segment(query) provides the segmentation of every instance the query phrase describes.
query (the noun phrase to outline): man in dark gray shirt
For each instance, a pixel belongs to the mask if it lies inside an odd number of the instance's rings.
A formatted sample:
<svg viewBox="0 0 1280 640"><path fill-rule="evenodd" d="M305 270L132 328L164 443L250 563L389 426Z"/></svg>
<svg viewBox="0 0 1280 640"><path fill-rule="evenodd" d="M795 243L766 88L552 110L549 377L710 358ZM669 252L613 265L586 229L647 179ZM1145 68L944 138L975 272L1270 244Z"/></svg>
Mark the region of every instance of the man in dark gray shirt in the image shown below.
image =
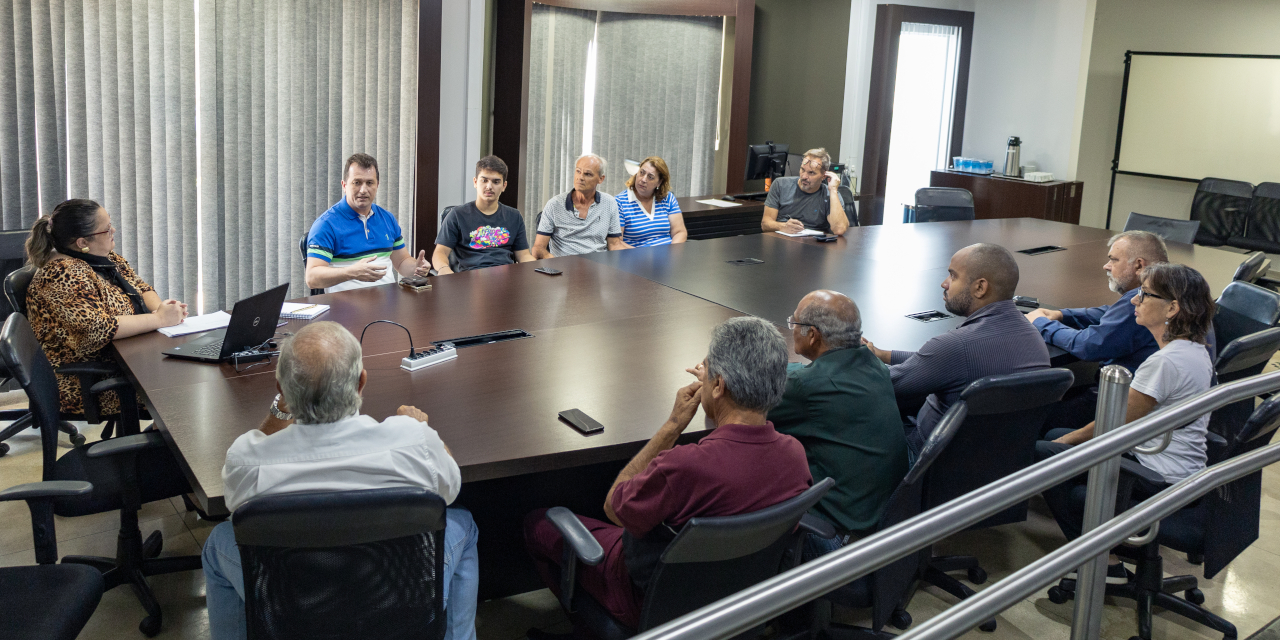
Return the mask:
<svg viewBox="0 0 1280 640"><path fill-rule="evenodd" d="M841 235L848 229L849 223L838 192L841 181L836 173L829 171L831 164L830 156L822 147L808 151L804 154L798 177L782 177L772 181L766 200L761 227L766 232L775 231L796 234L808 229ZM825 175L826 184L822 183Z"/></svg>
<svg viewBox="0 0 1280 640"><path fill-rule="evenodd" d="M1011 253L999 245L983 243L969 246L953 254L946 279L941 283L946 311L967 318L961 325L928 341L916 352L881 350L864 339L864 343L889 366L895 394L900 399L928 395L915 420L915 425L906 426L908 444L914 455L918 453L942 416L970 383L982 377L1043 369L1050 366L1048 350L1038 331L1025 319L1012 300L1019 278L1018 266Z"/></svg>

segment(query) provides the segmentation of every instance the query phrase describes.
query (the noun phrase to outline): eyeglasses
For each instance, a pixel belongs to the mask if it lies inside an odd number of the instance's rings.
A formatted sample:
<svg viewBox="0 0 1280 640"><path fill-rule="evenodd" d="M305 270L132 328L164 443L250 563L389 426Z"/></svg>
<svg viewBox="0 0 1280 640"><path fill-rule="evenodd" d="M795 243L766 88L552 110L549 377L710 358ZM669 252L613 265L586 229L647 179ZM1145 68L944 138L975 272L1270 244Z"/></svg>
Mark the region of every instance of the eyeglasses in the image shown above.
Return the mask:
<svg viewBox="0 0 1280 640"><path fill-rule="evenodd" d="M116 230L113 225L109 224L108 229L103 231L93 233L83 236L87 238L92 237L103 234L115 232Z"/></svg>
<svg viewBox="0 0 1280 640"><path fill-rule="evenodd" d="M815 327L816 325L811 324L807 323L794 322L791 315L786 320L787 326L789 330L793 329L797 326Z"/></svg>
<svg viewBox="0 0 1280 640"><path fill-rule="evenodd" d="M1151 292L1144 289L1140 289L1138 294L1136 294L1137 302L1140 304L1144 302L1147 297L1154 298L1162 300L1168 300L1170 299Z"/></svg>

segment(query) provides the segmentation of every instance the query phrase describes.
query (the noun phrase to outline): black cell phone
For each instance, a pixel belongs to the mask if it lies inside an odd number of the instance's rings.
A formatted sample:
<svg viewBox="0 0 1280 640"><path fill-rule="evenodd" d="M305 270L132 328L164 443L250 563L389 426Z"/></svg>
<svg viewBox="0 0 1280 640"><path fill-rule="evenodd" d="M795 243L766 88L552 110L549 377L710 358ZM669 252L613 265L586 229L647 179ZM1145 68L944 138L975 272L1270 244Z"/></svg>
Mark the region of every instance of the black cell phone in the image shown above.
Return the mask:
<svg viewBox="0 0 1280 640"><path fill-rule="evenodd" d="M835 242L838 240L839 236L832 234L828 234L821 236L815 236L815 241L826 243Z"/></svg>
<svg viewBox="0 0 1280 640"><path fill-rule="evenodd" d="M558 275L562 274L562 271L555 269L547 267L539 267L534 270L547 275Z"/></svg>
<svg viewBox="0 0 1280 640"><path fill-rule="evenodd" d="M559 412L559 418L563 420L585 435L589 435L603 431L604 426L578 409L572 409Z"/></svg>
<svg viewBox="0 0 1280 640"><path fill-rule="evenodd" d="M1033 309L1039 308L1039 302L1037 298L1028 296L1014 296L1014 301L1016 306L1027 307Z"/></svg>

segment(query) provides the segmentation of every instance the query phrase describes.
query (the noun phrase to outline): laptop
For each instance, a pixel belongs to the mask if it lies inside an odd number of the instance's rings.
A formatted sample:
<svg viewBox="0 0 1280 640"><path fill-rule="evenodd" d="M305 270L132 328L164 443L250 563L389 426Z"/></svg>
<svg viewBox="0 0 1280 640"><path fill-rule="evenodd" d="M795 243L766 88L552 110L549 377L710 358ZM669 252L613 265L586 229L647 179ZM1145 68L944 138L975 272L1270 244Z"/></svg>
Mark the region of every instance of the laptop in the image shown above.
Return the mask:
<svg viewBox="0 0 1280 640"><path fill-rule="evenodd" d="M233 354L262 344L274 336L281 311L289 287L287 283L237 302L233 308L227 328L208 332L199 338L164 351L163 354L177 358L216 363L229 360Z"/></svg>

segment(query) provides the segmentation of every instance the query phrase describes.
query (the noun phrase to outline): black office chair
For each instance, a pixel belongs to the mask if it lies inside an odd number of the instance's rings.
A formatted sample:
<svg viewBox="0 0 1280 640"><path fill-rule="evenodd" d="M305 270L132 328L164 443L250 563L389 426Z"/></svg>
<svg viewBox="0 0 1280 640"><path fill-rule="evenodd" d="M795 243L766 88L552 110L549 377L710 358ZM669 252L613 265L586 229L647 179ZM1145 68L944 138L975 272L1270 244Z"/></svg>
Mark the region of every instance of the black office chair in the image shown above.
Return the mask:
<svg viewBox="0 0 1280 640"><path fill-rule="evenodd" d="M94 489L88 482L38 482L11 487L0 492L0 502L26 500L31 514L37 565L0 568L0 638L31 640L74 640L94 612L104 591L103 577L97 570L83 565L57 564L57 547L52 504L55 499L87 495Z"/></svg>
<svg viewBox="0 0 1280 640"><path fill-rule="evenodd" d="M448 260L450 269L456 273L459 269L460 262L456 250L451 250ZM440 225L443 227L450 215L452 215L457 207L455 206L449 206L444 209L441 216L441 221Z"/></svg>
<svg viewBox="0 0 1280 640"><path fill-rule="evenodd" d="M1256 283L1261 276L1267 271L1270 265L1270 261L1266 258L1266 254L1261 251L1257 251L1248 255L1241 263L1233 275L1233 282L1238 281L1243 282Z"/></svg>
<svg viewBox="0 0 1280 640"><path fill-rule="evenodd" d="M298 245L303 264L304 272L305 273L306 266L308 257L307 253L307 243L309 234L304 234L300 239ZM325 293L324 288L309 288L309 295L320 295Z"/></svg>
<svg viewBox="0 0 1280 640"><path fill-rule="evenodd" d="M1148 231L1160 236L1169 241L1191 244L1194 240L1201 224L1199 220L1178 220L1141 214L1136 212L1131 212L1124 226L1124 231L1139 230Z"/></svg>
<svg viewBox="0 0 1280 640"><path fill-rule="evenodd" d="M1189 218L1201 223L1194 243L1206 246L1223 246L1232 236L1245 236L1246 221L1254 186L1247 182L1214 178L1206 178L1200 181L1194 196Z"/></svg>
<svg viewBox="0 0 1280 640"><path fill-rule="evenodd" d="M776 575L784 567L793 566L807 530L796 527L805 515L835 483L827 477L799 495L776 505L749 514L721 517L696 517L688 521L662 553L645 588L643 605L638 629L627 628L615 619L589 595L574 588L577 562L595 566L604 559L604 550L577 517L566 508L556 507L546 513L547 518L559 531L565 540L560 583L560 601L575 625L587 628L594 636L604 640L627 638L671 620ZM544 635L533 629L531 638Z"/></svg>
<svg viewBox="0 0 1280 640"><path fill-rule="evenodd" d="M1247 213L1244 237L1233 237L1228 240L1229 245L1255 251L1263 251L1274 254L1280 253L1280 183L1272 182L1259 183L1254 189Z"/></svg>
<svg viewBox="0 0 1280 640"><path fill-rule="evenodd" d="M843 181L837 190L841 199L841 203L849 223L850 227L859 227L860 223L856 204L856 200L849 186Z"/></svg>
<svg viewBox="0 0 1280 640"><path fill-rule="evenodd" d="M903 608L930 557L929 548L909 554L878 570L826 595L812 605L808 630L790 637L811 637L815 630L818 638L830 640L854 640L869 637L879 637L886 622L903 631L911 625L913 619ZM934 429L915 463L890 497L877 524L876 531L881 531L905 521L921 513L925 473L942 454L964 422L968 409L967 402L958 402L950 408ZM871 609L872 626L868 629L831 622L831 604L850 609ZM834 528L825 521L807 515L805 524L820 537L831 538L837 534Z"/></svg>
<svg viewBox="0 0 1280 640"><path fill-rule="evenodd" d="M1280 320L1280 293L1249 283L1236 281L1227 285L1216 302L1216 312L1212 322L1218 345L1226 345L1238 338L1264 330L1277 325Z"/></svg>
<svg viewBox="0 0 1280 640"><path fill-rule="evenodd" d="M1209 627L1231 639L1238 635L1233 624L1203 608L1204 596L1194 575L1164 577L1160 546L1204 558L1204 579L1212 579L1259 537L1261 474L1260 470L1214 490L1159 522L1157 538L1137 549L1120 547L1116 553L1135 563L1135 577L1125 585L1106 585L1106 596L1136 600L1137 607L1138 639L1149 640L1152 636L1152 609L1158 607ZM1223 460L1248 453L1268 444L1280 423L1280 397L1273 397L1258 407L1240 430L1231 435ZM1163 476L1133 461L1122 460L1122 487L1117 512L1127 510L1131 504L1126 489L1136 477L1162 484ZM1064 580L1048 592L1051 601L1061 604L1074 596L1075 580ZM1183 598L1173 595L1182 591Z"/></svg>
<svg viewBox="0 0 1280 640"><path fill-rule="evenodd" d="M200 556L158 558L163 542L161 531L156 531L144 542L139 528L138 513L143 503L186 494L192 490L158 431L118 437L73 449L59 458L57 452L58 391L54 372L24 315L13 312L0 329L0 357L27 394L35 423L41 430L44 481L67 480L86 481L92 484L92 491L85 495L56 498L53 503L53 512L63 518L120 510L120 523L116 558L67 556L62 563L87 565L101 571L107 590L126 583L132 586L148 615L138 628L149 637L159 632L162 620L161 611L146 581L146 576L200 569Z"/></svg>
<svg viewBox="0 0 1280 640"><path fill-rule="evenodd" d="M100 433L102 439L110 438L117 430L121 436L139 433L141 416L137 406L136 392L117 365L110 362L84 362L67 364L57 369L57 373L76 376L80 384L83 412L78 414L70 413L60 413L59 430L68 434L73 445L80 446L87 441L69 421L81 420L91 424L106 423ZM6 275L3 286L5 298L17 313L27 315L27 292L37 270L32 264ZM116 391L120 401L121 411L120 416L102 417L98 396L108 391ZM0 440L6 439L25 427L16 422L0 433Z"/></svg>
<svg viewBox="0 0 1280 640"><path fill-rule="evenodd" d="M929 222L974 220L975 216L973 195L968 190L960 188L928 187L919 189L915 192L915 209L910 219L903 222Z"/></svg>
<svg viewBox="0 0 1280 640"><path fill-rule="evenodd" d="M369 490L283 494L253 498L235 511L232 520L244 575L247 634L250 640L309 638L411 638L428 640L442 638L446 629L443 602L443 565L446 503L439 496L423 488L401 487Z"/></svg>
<svg viewBox="0 0 1280 640"><path fill-rule="evenodd" d="M976 489L998 481L1034 463L1035 443L1049 411L1073 384L1074 375L1067 369L1044 369L1036 371L986 377L971 383L962 393L957 403L966 405L967 416L963 425L925 475L923 510L931 509ZM965 571L970 582L981 585L988 576L973 556L932 556L921 578L962 600L974 594L973 590L948 574L954 571ZM1026 520L1028 509L1025 501L974 524L969 530L982 529ZM979 628L988 631L995 629L995 621L989 621Z"/></svg>

